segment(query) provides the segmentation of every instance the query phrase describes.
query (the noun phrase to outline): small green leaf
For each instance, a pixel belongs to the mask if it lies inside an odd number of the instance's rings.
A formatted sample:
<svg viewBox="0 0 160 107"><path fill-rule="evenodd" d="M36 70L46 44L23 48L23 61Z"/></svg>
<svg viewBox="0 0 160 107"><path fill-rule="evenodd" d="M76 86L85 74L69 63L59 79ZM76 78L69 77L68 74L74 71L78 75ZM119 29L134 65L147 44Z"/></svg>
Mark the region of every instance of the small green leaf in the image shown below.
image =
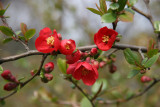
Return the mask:
<svg viewBox="0 0 160 107"><path fill-rule="evenodd" d="M143 66L145 64L148 59L147 57L143 59L141 63Z"/></svg>
<svg viewBox="0 0 160 107"><path fill-rule="evenodd" d="M159 50L157 49L152 49L147 52L147 56L150 58L158 53Z"/></svg>
<svg viewBox="0 0 160 107"><path fill-rule="evenodd" d="M149 68L150 67L158 60L159 56L159 54L155 55L148 60L144 65L145 68Z"/></svg>
<svg viewBox="0 0 160 107"><path fill-rule="evenodd" d="M127 0L118 0L118 2L119 6L118 11L122 11L124 8L127 2Z"/></svg>
<svg viewBox="0 0 160 107"><path fill-rule="evenodd" d="M119 15L119 19L124 22L132 22L134 17L134 14L128 11L125 11L125 12Z"/></svg>
<svg viewBox="0 0 160 107"><path fill-rule="evenodd" d="M3 44L7 43L13 40L12 38L5 38L7 39L3 40Z"/></svg>
<svg viewBox="0 0 160 107"><path fill-rule="evenodd" d="M111 12L112 13L107 13L102 16L101 18L102 22L109 23L110 23L114 22L117 18L116 14Z"/></svg>
<svg viewBox="0 0 160 107"><path fill-rule="evenodd" d="M102 91L103 91L107 89L108 83L106 79L100 79L99 81L98 79L92 87L92 92L95 93L99 90L99 88L103 82Z"/></svg>
<svg viewBox="0 0 160 107"><path fill-rule="evenodd" d="M35 35L36 31L35 29L30 29L25 33L25 37L28 41L30 39Z"/></svg>
<svg viewBox="0 0 160 107"><path fill-rule="evenodd" d="M155 33L160 33L160 21L155 21L154 23Z"/></svg>
<svg viewBox="0 0 160 107"><path fill-rule="evenodd" d="M134 16L135 12L132 8L125 8L124 10L129 12L133 14Z"/></svg>
<svg viewBox="0 0 160 107"><path fill-rule="evenodd" d="M5 26L0 26L0 31L7 36L13 36L13 33L11 29Z"/></svg>
<svg viewBox="0 0 160 107"><path fill-rule="evenodd" d="M0 100L0 105L4 106L5 105L5 101L4 100Z"/></svg>
<svg viewBox="0 0 160 107"><path fill-rule="evenodd" d="M57 60L57 64L59 68L62 73L66 74L67 66L66 60L60 58Z"/></svg>
<svg viewBox="0 0 160 107"><path fill-rule="evenodd" d="M133 69L135 70L130 71L127 77L128 78L132 78L137 75L140 71L141 70L137 70Z"/></svg>
<svg viewBox="0 0 160 107"><path fill-rule="evenodd" d="M25 37L23 36L18 36L19 39L20 37L20 39L25 41Z"/></svg>
<svg viewBox="0 0 160 107"><path fill-rule="evenodd" d="M16 31L16 33L15 31L16 35L20 35L21 33L21 31Z"/></svg>
<svg viewBox="0 0 160 107"><path fill-rule="evenodd" d="M107 13L107 8L106 1L104 0L99 0L101 11L102 9L103 13Z"/></svg>
<svg viewBox="0 0 160 107"><path fill-rule="evenodd" d="M0 11L0 16L3 16L5 12L5 10L3 9L1 10Z"/></svg>
<svg viewBox="0 0 160 107"><path fill-rule="evenodd" d="M131 7L137 3L139 1L137 0L129 0L129 5L130 3Z"/></svg>
<svg viewBox="0 0 160 107"><path fill-rule="evenodd" d="M21 23L20 26L22 34L23 34L24 36L27 31L27 25L25 23Z"/></svg>
<svg viewBox="0 0 160 107"><path fill-rule="evenodd" d="M85 97L81 100L80 107L92 107L92 105L89 100Z"/></svg>
<svg viewBox="0 0 160 107"><path fill-rule="evenodd" d="M133 65L140 64L140 59L137 54L131 51L132 50L128 48L123 51L124 53L125 58L128 63Z"/></svg>
<svg viewBox="0 0 160 107"><path fill-rule="evenodd" d="M3 73L3 68L0 64L0 74Z"/></svg>
<svg viewBox="0 0 160 107"><path fill-rule="evenodd" d="M16 89L18 91L16 92L20 92L21 87L20 83Z"/></svg>
<svg viewBox="0 0 160 107"><path fill-rule="evenodd" d="M119 8L119 4L117 3L112 3L111 5L110 3L110 8L113 10L115 10Z"/></svg>
<svg viewBox="0 0 160 107"><path fill-rule="evenodd" d="M103 15L101 12L93 8L86 8L92 12L101 16Z"/></svg>

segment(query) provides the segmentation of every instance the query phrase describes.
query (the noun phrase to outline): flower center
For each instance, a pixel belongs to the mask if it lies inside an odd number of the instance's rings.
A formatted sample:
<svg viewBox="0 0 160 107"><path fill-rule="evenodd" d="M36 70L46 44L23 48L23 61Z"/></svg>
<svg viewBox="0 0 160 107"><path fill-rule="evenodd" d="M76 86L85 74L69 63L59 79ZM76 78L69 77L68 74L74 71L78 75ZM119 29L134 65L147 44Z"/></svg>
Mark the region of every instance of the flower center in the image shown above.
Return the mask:
<svg viewBox="0 0 160 107"><path fill-rule="evenodd" d="M68 40L65 46L65 47L68 51L70 48L70 46L71 42L69 41Z"/></svg>
<svg viewBox="0 0 160 107"><path fill-rule="evenodd" d="M107 42L109 41L109 36L104 35L102 38L102 42L106 43Z"/></svg>
<svg viewBox="0 0 160 107"><path fill-rule="evenodd" d="M90 72L83 67L82 70L82 75L85 76Z"/></svg>
<svg viewBox="0 0 160 107"><path fill-rule="evenodd" d="M50 45L54 45L54 37L52 36L50 37L49 37L45 40L47 40L47 44Z"/></svg>

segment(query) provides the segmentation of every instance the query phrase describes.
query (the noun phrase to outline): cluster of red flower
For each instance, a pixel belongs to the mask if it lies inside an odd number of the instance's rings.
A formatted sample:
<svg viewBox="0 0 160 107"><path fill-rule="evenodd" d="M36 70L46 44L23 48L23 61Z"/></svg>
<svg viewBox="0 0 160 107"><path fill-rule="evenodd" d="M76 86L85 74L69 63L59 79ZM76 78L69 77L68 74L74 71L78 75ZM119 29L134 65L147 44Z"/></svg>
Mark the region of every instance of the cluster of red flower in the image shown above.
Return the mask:
<svg viewBox="0 0 160 107"><path fill-rule="evenodd" d="M81 60L84 53L77 49L76 51L76 46L75 41L71 39L67 40L68 39L61 40L62 38L60 34L57 34L56 30L53 31L53 34L52 32L49 28L45 28L41 30L38 38L36 39L35 44L36 48L39 52L46 53L55 53L59 51L62 54L66 55L67 62L69 65L68 69L67 70L67 74L72 74L73 77L77 80L83 79L81 80L87 85L93 85L98 77L98 73L97 68L95 65L95 64L82 60ZM106 28L108 27L103 27L95 34L94 39L95 44L97 45L100 50L105 51L109 50L112 46L116 39L116 37L118 34L117 32L111 29ZM97 49L95 48L93 48L90 53L91 56L93 56L97 53Z"/></svg>

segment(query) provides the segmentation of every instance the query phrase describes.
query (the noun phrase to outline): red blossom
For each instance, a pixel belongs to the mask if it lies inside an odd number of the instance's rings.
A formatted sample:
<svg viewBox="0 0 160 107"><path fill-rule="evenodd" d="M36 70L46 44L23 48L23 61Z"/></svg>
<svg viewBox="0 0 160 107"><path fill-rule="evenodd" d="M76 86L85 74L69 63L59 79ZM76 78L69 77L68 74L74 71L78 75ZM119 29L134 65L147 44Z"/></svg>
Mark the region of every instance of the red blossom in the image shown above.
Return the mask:
<svg viewBox="0 0 160 107"><path fill-rule="evenodd" d="M50 53L54 51L57 51L58 50L60 45L60 41L57 35L57 34L56 30L53 31L53 35L52 32L50 29L51 28L45 27L47 28L42 29L39 34L39 37L36 39L35 44L36 48L39 52L46 53Z"/></svg>
<svg viewBox="0 0 160 107"><path fill-rule="evenodd" d="M46 73L49 73L53 71L54 67L54 63L52 62L48 62L50 63L45 64L44 68Z"/></svg>
<svg viewBox="0 0 160 107"><path fill-rule="evenodd" d="M115 40L117 35L118 35L118 33L112 29L108 29L107 27L104 27L100 29L99 30L94 36L94 41L96 45L97 45L100 50L105 51L109 50L112 46Z"/></svg>
<svg viewBox="0 0 160 107"><path fill-rule="evenodd" d="M76 62L80 59L81 55L80 51L78 49L77 51L73 53L70 55L66 55L67 62L68 64L72 64Z"/></svg>
<svg viewBox="0 0 160 107"><path fill-rule="evenodd" d="M81 80L85 83L84 84L91 86L89 85L93 85L98 77L98 72L96 68L92 65L86 62L77 62L77 63L69 65L69 68L67 70L67 74L72 74L73 77L77 80L83 79Z"/></svg>
<svg viewBox="0 0 160 107"><path fill-rule="evenodd" d="M74 40L70 39L69 40L65 39L61 41L60 47L59 51L63 54L65 55L69 55L73 53L73 52L76 48L76 45Z"/></svg>

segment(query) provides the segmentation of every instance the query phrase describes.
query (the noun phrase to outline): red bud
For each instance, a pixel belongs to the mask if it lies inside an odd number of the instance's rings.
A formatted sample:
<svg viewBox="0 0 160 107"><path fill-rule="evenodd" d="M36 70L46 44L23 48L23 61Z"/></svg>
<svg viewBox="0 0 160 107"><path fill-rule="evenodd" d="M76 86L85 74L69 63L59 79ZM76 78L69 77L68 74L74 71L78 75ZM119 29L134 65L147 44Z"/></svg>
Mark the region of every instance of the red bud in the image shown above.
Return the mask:
<svg viewBox="0 0 160 107"><path fill-rule="evenodd" d="M10 82L12 83L8 83L4 85L4 90L9 91L13 90L14 89L19 85L16 83Z"/></svg>
<svg viewBox="0 0 160 107"><path fill-rule="evenodd" d="M98 51L97 52L97 48L92 48L90 53L92 56L96 55Z"/></svg>
<svg viewBox="0 0 160 107"><path fill-rule="evenodd" d="M1 75L3 78L9 81L13 82L17 82L18 84L18 82L15 77L14 77L10 71L11 70L5 70Z"/></svg>
<svg viewBox="0 0 160 107"><path fill-rule="evenodd" d="M103 61L99 63L99 65L101 68L106 65L106 62Z"/></svg>
<svg viewBox="0 0 160 107"><path fill-rule="evenodd" d="M50 63L45 64L44 68L46 73L49 73L53 71L54 67L54 63L52 62L48 62Z"/></svg>
<svg viewBox="0 0 160 107"><path fill-rule="evenodd" d="M53 79L53 75L51 74L46 74L44 75L47 80L50 81Z"/></svg>
<svg viewBox="0 0 160 107"><path fill-rule="evenodd" d="M141 79L142 84L143 83L149 82L153 79L147 76L142 76Z"/></svg>

